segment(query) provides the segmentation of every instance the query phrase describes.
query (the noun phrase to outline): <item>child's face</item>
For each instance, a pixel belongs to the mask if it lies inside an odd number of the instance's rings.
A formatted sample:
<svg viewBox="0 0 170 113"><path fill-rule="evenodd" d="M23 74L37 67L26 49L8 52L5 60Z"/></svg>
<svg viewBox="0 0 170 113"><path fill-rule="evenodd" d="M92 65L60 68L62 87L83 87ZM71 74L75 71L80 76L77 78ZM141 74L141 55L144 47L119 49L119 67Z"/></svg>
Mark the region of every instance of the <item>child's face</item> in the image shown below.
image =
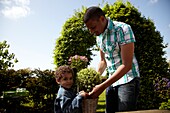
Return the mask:
<svg viewBox="0 0 170 113"><path fill-rule="evenodd" d="M62 86L66 88L71 88L71 87L73 84L73 78L72 73L65 73L63 77L60 79L59 84Z"/></svg>

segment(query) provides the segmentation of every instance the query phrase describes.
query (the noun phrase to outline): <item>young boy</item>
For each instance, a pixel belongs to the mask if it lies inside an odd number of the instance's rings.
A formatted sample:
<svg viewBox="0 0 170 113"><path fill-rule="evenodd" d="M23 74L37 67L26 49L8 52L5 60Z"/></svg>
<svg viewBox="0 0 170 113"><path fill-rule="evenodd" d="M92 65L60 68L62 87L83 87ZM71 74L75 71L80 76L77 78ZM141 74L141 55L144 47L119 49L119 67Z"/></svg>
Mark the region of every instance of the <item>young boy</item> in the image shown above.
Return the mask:
<svg viewBox="0 0 170 113"><path fill-rule="evenodd" d="M60 87L58 91L57 96L54 103L54 113L82 113L82 100L86 98L88 95L89 94L83 91L80 91L78 95L75 94L72 89L73 81L73 75L74 75L73 71L70 66L64 65L66 66L61 66L57 69L55 75L56 81L59 85L60 83Z"/></svg>

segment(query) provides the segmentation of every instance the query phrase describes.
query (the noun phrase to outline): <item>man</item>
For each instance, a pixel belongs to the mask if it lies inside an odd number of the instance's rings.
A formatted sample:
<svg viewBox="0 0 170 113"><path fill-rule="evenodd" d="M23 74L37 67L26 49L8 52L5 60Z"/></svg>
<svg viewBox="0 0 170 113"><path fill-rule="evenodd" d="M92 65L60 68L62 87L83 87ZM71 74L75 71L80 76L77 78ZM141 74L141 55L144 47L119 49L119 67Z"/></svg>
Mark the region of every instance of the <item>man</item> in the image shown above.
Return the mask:
<svg viewBox="0 0 170 113"><path fill-rule="evenodd" d="M106 112L109 113L113 113L117 111L126 111L135 110L136 108L137 99L139 91L139 70L137 61L134 54L134 46L135 38L133 32L131 28L128 24L121 22L113 21L108 18L106 18L104 12L98 7L93 6L87 9L84 16L84 22L91 33L97 36L97 44L100 50L100 61L97 72L98 71L101 75L103 73L107 66L109 73L109 77L107 80L100 84L94 87L94 88L90 93L90 95L94 98L98 97L106 88Z"/></svg>

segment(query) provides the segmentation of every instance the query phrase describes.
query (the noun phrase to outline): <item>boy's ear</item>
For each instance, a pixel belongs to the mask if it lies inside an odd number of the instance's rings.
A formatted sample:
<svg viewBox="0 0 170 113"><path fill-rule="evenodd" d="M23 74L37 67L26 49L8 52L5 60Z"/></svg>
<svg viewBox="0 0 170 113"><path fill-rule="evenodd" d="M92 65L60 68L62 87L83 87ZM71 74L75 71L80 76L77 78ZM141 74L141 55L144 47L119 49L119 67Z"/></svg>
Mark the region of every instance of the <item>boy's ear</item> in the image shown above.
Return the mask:
<svg viewBox="0 0 170 113"><path fill-rule="evenodd" d="M56 81L59 85L60 84L60 80L58 79L56 79Z"/></svg>

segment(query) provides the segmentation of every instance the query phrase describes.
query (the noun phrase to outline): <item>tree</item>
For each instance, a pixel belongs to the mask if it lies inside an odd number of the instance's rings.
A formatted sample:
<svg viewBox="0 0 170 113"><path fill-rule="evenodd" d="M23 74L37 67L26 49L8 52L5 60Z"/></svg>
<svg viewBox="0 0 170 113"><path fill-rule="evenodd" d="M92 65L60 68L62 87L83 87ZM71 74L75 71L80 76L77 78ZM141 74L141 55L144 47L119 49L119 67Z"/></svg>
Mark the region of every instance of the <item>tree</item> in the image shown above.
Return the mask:
<svg viewBox="0 0 170 113"><path fill-rule="evenodd" d="M167 69L168 71L168 65L165 58L163 58L165 51L162 50L168 46L163 44L163 38L160 33L161 32L157 31L153 21L152 20L148 18L142 17L140 12L133 6L128 2L124 3L120 1L116 1L113 5L106 4L103 8L103 9L107 16L111 18L113 20L121 21L131 25L132 29L133 29L136 40L135 47L135 51L137 59L139 64L141 79L141 88L139 100L139 104L138 109L150 109L159 108L160 98L158 99L154 92L154 79L158 77L167 77L168 79Z"/></svg>
<svg viewBox="0 0 170 113"><path fill-rule="evenodd" d="M0 70L6 69L5 70L9 68L9 67L13 67L15 62L16 63L19 61L15 58L15 54L13 53L9 53L8 48L9 50L10 45L6 43L8 42L6 41L2 41L4 42L0 42Z"/></svg>
<svg viewBox="0 0 170 113"><path fill-rule="evenodd" d="M83 17L85 10L85 8L83 8L83 10L78 12L78 11L70 18L66 21L62 29L62 31L61 35L56 41L56 45L54 51L54 63L55 63L57 67L61 65L67 64L70 57L75 55L86 56L90 62L91 58L92 52L91 48L95 45L95 37L90 34L87 29L84 25L83 21Z"/></svg>

